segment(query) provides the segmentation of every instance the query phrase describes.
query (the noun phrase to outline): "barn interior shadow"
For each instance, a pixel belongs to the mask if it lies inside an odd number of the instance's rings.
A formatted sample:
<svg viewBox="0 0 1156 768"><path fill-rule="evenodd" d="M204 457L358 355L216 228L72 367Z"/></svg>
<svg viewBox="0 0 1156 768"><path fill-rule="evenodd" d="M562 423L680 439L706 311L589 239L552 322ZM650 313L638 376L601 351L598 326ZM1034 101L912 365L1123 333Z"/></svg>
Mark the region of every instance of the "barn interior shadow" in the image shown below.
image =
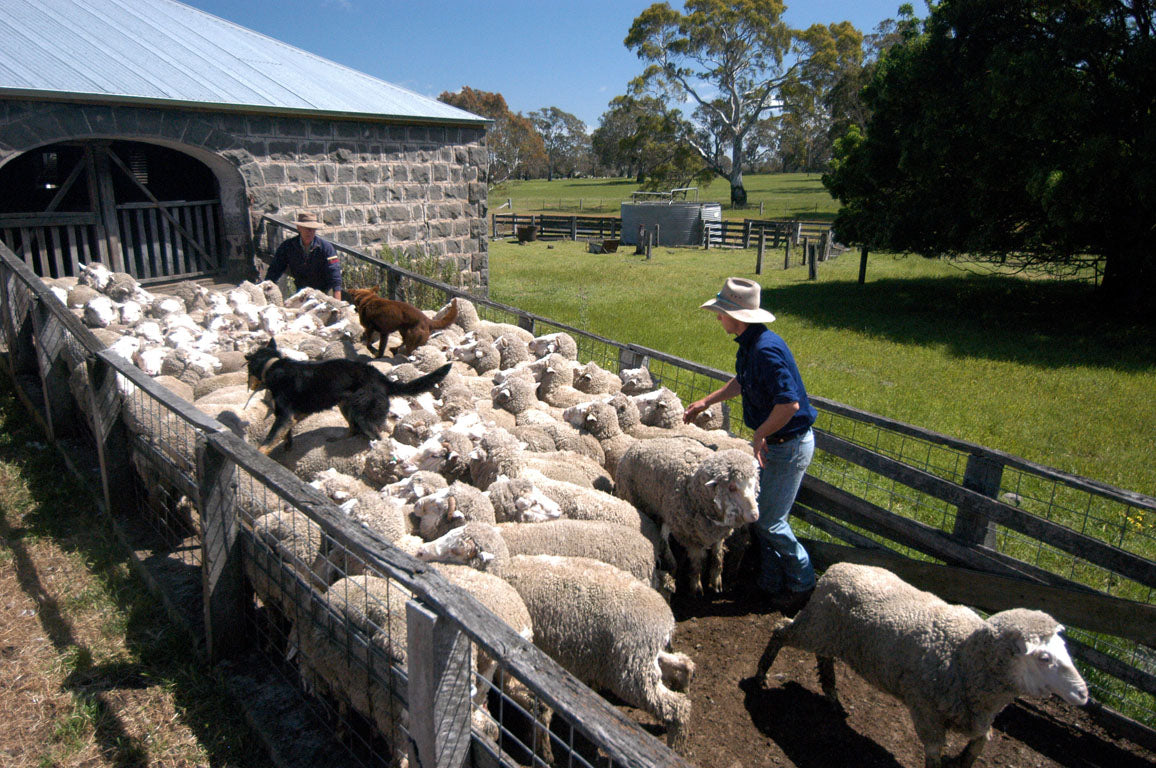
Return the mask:
<svg viewBox="0 0 1156 768"><path fill-rule="evenodd" d="M1032 282L1007 276L962 274L958 277L868 280L863 286L854 281L804 282L774 288L764 293L764 302L777 313L804 318L820 327L849 330L905 345L945 347L953 356L1017 362L1048 368L1069 366L1075 363L1125 371L1149 371L1156 363L1156 327L1153 322L1121 317L1104 306L1089 286L1081 284Z"/></svg>
<svg viewBox="0 0 1156 768"><path fill-rule="evenodd" d="M829 768L834 765L853 765L859 768L900 768L900 764L889 751L852 729L825 698L792 681L770 689L764 689L753 676L739 682L744 694L744 704L758 730L774 741L796 768Z"/></svg>

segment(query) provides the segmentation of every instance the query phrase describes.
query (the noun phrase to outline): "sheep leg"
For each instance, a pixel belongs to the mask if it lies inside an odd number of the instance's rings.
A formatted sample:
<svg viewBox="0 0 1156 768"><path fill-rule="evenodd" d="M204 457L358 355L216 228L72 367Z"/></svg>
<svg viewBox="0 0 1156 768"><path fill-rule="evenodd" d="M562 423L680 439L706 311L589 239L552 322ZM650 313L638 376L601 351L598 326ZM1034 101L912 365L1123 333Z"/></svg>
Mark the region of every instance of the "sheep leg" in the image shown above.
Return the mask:
<svg viewBox="0 0 1156 768"><path fill-rule="evenodd" d="M819 677L822 690L826 698L838 711L841 716L846 717L847 713L838 697L836 682L834 657L817 655L817 664Z"/></svg>
<svg viewBox="0 0 1156 768"><path fill-rule="evenodd" d="M692 594L696 597L702 596L704 591L703 586L703 565L705 550L694 548L687 548L685 553L686 569L686 578L688 579Z"/></svg>
<svg viewBox="0 0 1156 768"><path fill-rule="evenodd" d="M657 658L663 684L675 691L686 691L694 675L695 665L689 657L682 653L674 653L659 651Z"/></svg>
<svg viewBox="0 0 1156 768"><path fill-rule="evenodd" d="M943 726L937 720L936 716L929 712L925 713L920 706L913 705L909 701L908 708L916 732L923 743L925 755L925 768L943 768L943 754L946 743L946 732Z"/></svg>
<svg viewBox="0 0 1156 768"><path fill-rule="evenodd" d="M723 581L722 577L724 553L724 543L720 540L711 546L707 551L707 557L705 565L705 579L708 588L717 595L723 592Z"/></svg>
<svg viewBox="0 0 1156 768"><path fill-rule="evenodd" d="M954 768L969 768L981 754L985 748L990 737L990 728L986 733L969 741L965 747L957 757L946 763Z"/></svg>
<svg viewBox="0 0 1156 768"><path fill-rule="evenodd" d="M758 663L756 671L756 677L765 688L768 684L769 672L779 652L788 639L788 631L793 623L793 619L783 619L774 626L767 645Z"/></svg>

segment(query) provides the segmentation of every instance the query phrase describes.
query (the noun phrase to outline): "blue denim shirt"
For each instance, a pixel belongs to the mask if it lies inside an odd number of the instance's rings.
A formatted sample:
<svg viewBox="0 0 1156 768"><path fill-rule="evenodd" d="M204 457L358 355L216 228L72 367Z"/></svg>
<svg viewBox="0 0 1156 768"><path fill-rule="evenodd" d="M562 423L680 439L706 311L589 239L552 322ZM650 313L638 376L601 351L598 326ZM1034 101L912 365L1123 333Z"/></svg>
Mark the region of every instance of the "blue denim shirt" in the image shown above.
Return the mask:
<svg viewBox="0 0 1156 768"><path fill-rule="evenodd" d="M751 429L756 429L765 421L776 404L798 402L799 409L786 425L774 434L780 438L805 433L815 421L816 411L810 402L793 356L784 340L761 324L752 324L734 339L739 346L736 358L736 377L741 387L744 423Z"/></svg>
<svg viewBox="0 0 1156 768"><path fill-rule="evenodd" d="M287 269L292 277L298 290L307 286L323 291L342 290L343 286L340 262L332 243L315 235L312 240L309 255L304 254L300 235L288 239L280 245L275 253L265 278L275 283Z"/></svg>

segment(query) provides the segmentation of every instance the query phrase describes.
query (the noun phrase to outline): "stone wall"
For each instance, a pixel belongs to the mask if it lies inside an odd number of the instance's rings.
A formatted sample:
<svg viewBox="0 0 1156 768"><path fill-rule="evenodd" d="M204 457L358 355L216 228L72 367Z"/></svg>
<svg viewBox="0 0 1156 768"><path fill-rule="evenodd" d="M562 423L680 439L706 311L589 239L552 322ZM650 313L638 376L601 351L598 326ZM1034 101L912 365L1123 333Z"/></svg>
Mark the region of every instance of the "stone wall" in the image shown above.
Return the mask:
<svg viewBox="0 0 1156 768"><path fill-rule="evenodd" d="M230 273L233 277L254 270L256 225L264 213L291 220L301 209L314 212L329 226L324 237L376 256L383 245L413 256L429 256L452 262L463 283L485 294L488 290L486 150L484 128L476 125L408 124L220 112L9 100L0 100L0 166L26 151L61 141L118 139L158 143L196 157L212 169L220 183Z"/></svg>

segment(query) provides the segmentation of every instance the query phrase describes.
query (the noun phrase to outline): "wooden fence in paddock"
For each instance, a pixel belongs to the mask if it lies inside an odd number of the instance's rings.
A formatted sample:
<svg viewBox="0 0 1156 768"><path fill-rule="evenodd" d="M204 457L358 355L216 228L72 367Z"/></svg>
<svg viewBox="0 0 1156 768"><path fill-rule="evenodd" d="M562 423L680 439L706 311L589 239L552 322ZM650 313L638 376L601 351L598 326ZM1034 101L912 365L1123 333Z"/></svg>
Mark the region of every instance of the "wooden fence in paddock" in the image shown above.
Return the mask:
<svg viewBox="0 0 1156 768"><path fill-rule="evenodd" d="M830 230L830 222L798 220L769 220L745 219L741 221L726 220L708 223L703 245L707 247L750 248L756 247L762 235L768 247L777 248L789 245L797 246L808 240L815 242ZM534 239L571 239L617 238L621 236L621 218L614 216L592 216L502 213L492 213L491 218L491 237L495 239L503 237L517 237L520 228L535 227Z"/></svg>
<svg viewBox="0 0 1156 768"><path fill-rule="evenodd" d="M22 263L0 247L0 311L8 365L27 403L53 439L72 455L95 457L106 505L116 520L145 516L158 535L153 565L177 561L197 582L170 602L198 605L200 634L211 659L256 655L291 678L316 680L308 647L299 647L293 663L283 661L291 627L338 639L353 667L366 670L364 684L405 709L404 738L418 757L440 745L451 761L468 754L475 765L515 764L517 748L532 752L543 736L516 714L528 708L504 695L496 741L470 718L481 710L462 683L462 641L495 656L501 672L530 689L536 704L552 707L566 724L546 738L575 765L681 765L685 763L429 569L355 525L313 489L101 346ZM1156 571L1155 500L817 397L816 453L794 511L819 565L845 559L884 564L922 588L989 612L1016 605L1048 610L1068 627L1068 642L1093 695L1090 712L1107 727L1156 749ZM434 309L455 296L471 300L484 319L514 323L538 335L562 331L576 338L580 358L614 371L641 367L688 402L714 389L730 374L647 348L615 341L470 294L340 245L341 259L372 267L390 292ZM297 510L304 539L317 536L326 571L353 585L367 573L401 591L411 634L409 664L402 669L377 640L388 621L369 627L354 622L308 567L271 533L268 511ZM357 754L376 754L381 729L398 726L362 695L344 709L329 702L340 690L318 697L331 720L350 708L360 719L339 729L363 740L348 747ZM264 238L281 237L291 226L267 217L260 231ZM724 407L727 428L741 436L746 430ZM475 680L475 688L504 687L497 680ZM442 723L431 714L451 711L459 714Z"/></svg>

